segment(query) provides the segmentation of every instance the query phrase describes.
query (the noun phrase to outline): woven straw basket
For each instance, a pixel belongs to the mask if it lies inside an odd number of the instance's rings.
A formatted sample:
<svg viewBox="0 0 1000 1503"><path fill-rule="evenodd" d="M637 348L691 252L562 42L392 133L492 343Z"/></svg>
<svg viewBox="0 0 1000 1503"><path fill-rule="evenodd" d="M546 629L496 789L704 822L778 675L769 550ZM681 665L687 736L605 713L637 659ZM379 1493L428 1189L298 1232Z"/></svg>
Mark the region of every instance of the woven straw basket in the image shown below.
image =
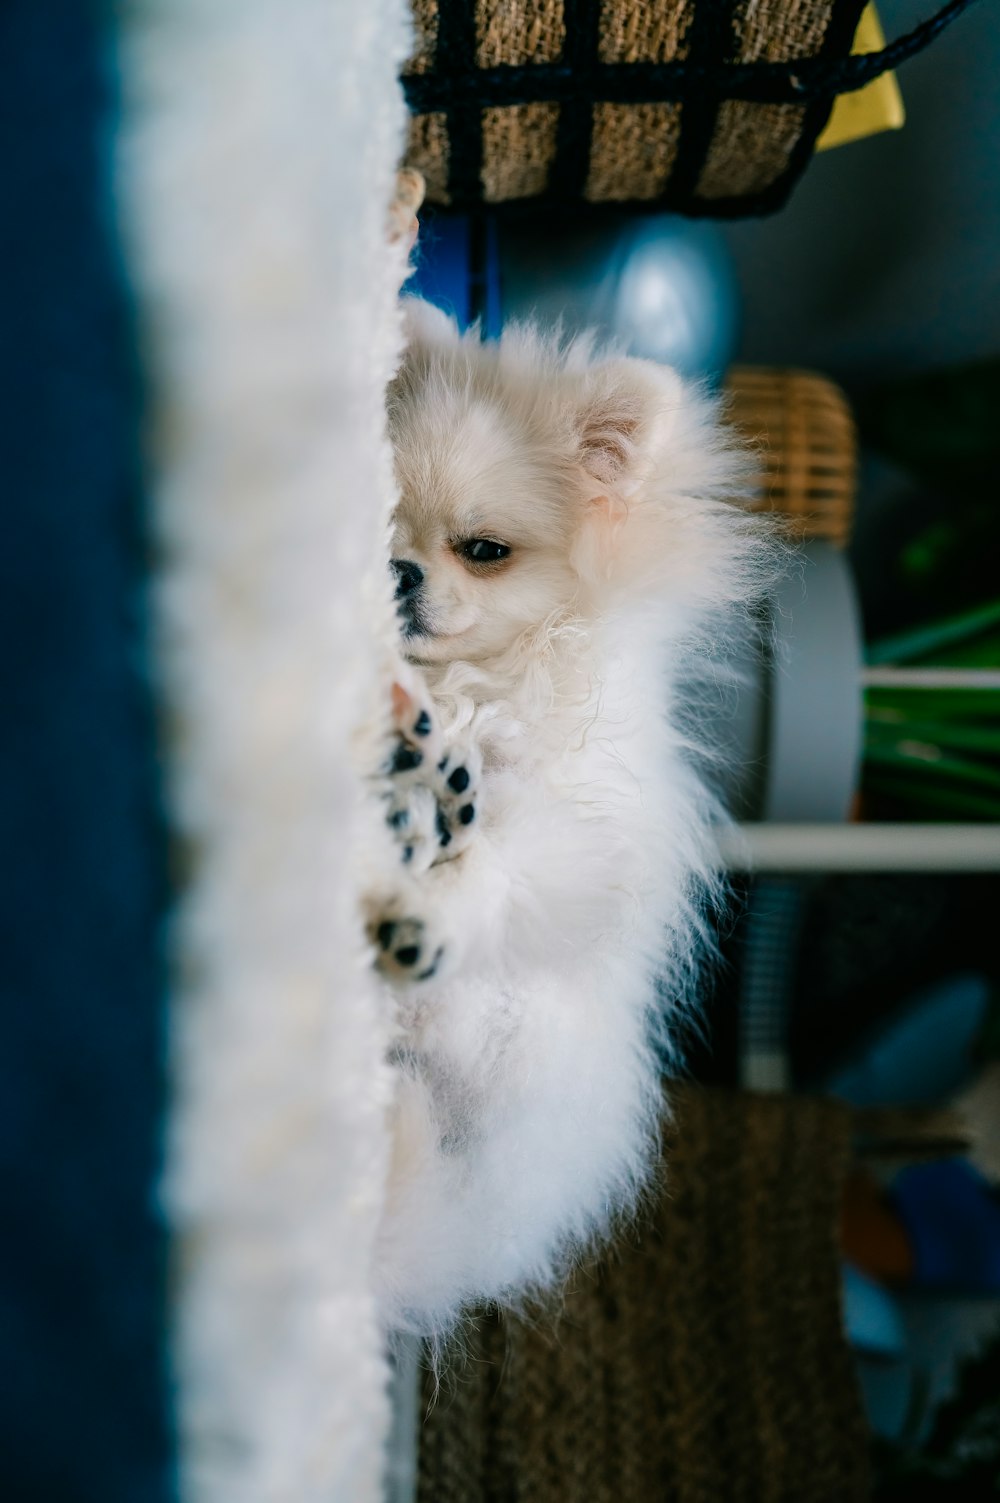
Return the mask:
<svg viewBox="0 0 1000 1503"><path fill-rule="evenodd" d="M792 533L803 538L820 538L843 547L851 537L857 478L857 437L851 410L842 391L826 378L806 371L739 366L731 371L727 384L730 400L729 419L755 447L760 457L759 494L754 510L772 510L787 517Z"/></svg>
<svg viewBox="0 0 1000 1503"><path fill-rule="evenodd" d="M807 162L839 91L858 87L923 47L969 0L954 0L941 12L882 52L851 57L851 43L866 0L411 0L418 44L402 76L413 121L406 159L425 174L430 201L463 209L483 204L640 204L718 217L770 211L781 206Z"/></svg>

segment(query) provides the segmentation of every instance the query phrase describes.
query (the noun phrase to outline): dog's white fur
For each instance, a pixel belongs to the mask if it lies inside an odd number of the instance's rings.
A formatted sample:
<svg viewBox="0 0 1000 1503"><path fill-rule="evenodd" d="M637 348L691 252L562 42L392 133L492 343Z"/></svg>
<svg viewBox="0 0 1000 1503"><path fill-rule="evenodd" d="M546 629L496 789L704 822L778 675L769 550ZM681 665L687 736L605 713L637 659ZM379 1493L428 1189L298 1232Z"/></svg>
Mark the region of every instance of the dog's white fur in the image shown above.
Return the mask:
<svg viewBox="0 0 1000 1503"><path fill-rule="evenodd" d="M470 1301L510 1301L557 1278L572 1254L632 1204L649 1171L660 1112L663 1047L690 996L703 940L705 898L715 890L714 802L697 770L697 716L688 713L691 684L712 674L724 621L758 594L771 551L758 526L732 503L744 480L744 457L718 424L715 404L666 369L632 359L599 357L585 339L563 348L528 327L513 328L493 347L410 299L408 350L388 398L400 500L394 519L392 556L419 566L418 620L428 629L406 639L406 653L423 674L445 737L472 747L484 765L475 835L461 853L412 878L401 868L384 897L385 913L418 917L441 961L432 980L397 987L400 1027L394 1166L376 1262L381 1299L390 1325L440 1335ZM463 560L455 546L476 537L508 544L509 560L479 569Z"/></svg>

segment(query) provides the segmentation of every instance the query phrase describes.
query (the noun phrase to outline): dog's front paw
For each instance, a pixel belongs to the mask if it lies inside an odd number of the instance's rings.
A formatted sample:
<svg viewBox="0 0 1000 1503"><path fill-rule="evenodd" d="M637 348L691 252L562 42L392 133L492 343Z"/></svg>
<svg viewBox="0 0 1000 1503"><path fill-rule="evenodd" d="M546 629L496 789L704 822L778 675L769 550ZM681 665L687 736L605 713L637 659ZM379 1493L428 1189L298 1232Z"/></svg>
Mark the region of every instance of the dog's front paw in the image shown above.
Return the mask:
<svg viewBox="0 0 1000 1503"><path fill-rule="evenodd" d="M468 846L477 819L479 790L482 767L478 748L470 741L463 741L460 737L446 752L437 765L439 785L436 791L438 806L438 830L441 847L450 856L456 856Z"/></svg>
<svg viewBox="0 0 1000 1503"><path fill-rule="evenodd" d="M371 927L371 937L377 949L376 966L388 979L398 983L410 984L428 981L438 974L445 959L446 947L436 939L427 923L415 917L393 917L382 915Z"/></svg>
<svg viewBox="0 0 1000 1503"><path fill-rule="evenodd" d="M481 759L473 740L459 737L445 743L429 704L419 704L412 694L395 684L392 703L398 737L387 767L387 822L397 842L403 864L416 874L441 861L454 858L467 847L476 822Z"/></svg>

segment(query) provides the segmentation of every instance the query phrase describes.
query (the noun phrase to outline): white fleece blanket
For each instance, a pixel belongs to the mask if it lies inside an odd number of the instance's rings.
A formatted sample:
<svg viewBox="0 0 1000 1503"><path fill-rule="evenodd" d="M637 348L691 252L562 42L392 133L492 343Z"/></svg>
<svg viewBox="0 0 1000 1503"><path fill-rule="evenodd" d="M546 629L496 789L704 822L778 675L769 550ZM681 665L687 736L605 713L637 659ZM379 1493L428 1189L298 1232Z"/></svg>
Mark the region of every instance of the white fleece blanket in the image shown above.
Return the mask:
<svg viewBox="0 0 1000 1503"><path fill-rule="evenodd" d="M385 1022L357 917L353 879L365 819L348 741L378 674L378 622L389 631L388 586L363 599L393 496L382 392L400 348L395 305L400 255L385 244L385 224L405 115L396 80L409 41L403 0L147 0L121 9L124 118L119 161L122 222L152 390L153 490L163 556L158 601L174 820L185 844L185 889L174 931L175 984L170 1023L173 1094L164 1199L175 1235L174 1313L183 1499L201 1503L365 1503L380 1496L387 1377L369 1285L370 1254L387 1168Z"/></svg>

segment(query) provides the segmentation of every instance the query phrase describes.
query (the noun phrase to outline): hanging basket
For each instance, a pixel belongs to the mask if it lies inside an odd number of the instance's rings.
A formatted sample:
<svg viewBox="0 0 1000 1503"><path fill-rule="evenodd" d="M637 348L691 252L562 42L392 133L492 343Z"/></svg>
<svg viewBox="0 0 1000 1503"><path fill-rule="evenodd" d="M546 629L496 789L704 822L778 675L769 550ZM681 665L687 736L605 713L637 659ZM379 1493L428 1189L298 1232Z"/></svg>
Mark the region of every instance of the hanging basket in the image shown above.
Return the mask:
<svg viewBox="0 0 1000 1503"><path fill-rule="evenodd" d="M860 88L928 44L971 0L954 0L928 21L881 52L849 55L864 0L444 0L412 0L418 45L402 76L412 119L407 158L427 179L429 201L466 210L482 205L642 205L689 214L731 218L780 208L807 163L837 94Z"/></svg>

